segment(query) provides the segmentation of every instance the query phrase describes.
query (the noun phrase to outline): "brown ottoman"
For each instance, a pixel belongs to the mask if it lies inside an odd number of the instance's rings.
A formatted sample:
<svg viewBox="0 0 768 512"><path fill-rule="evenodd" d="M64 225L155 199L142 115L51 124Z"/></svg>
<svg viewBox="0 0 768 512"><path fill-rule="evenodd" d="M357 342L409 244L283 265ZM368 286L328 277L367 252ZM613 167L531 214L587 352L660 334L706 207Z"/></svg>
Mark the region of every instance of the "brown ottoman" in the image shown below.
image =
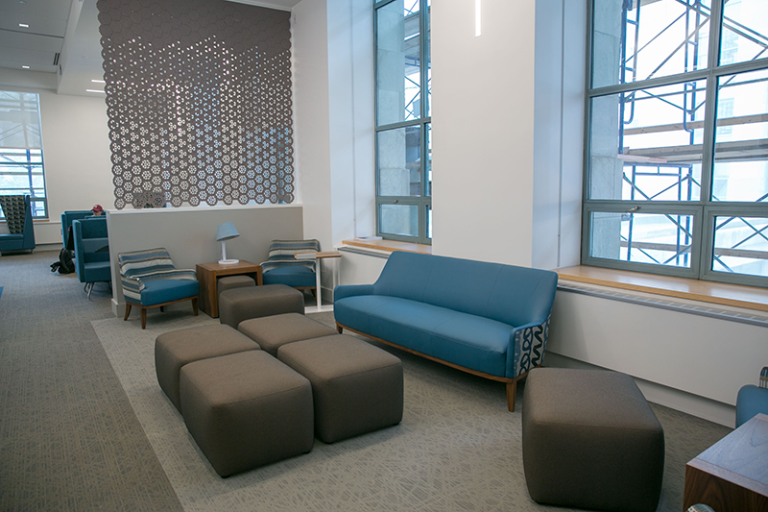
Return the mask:
<svg viewBox="0 0 768 512"><path fill-rule="evenodd" d="M248 351L189 363L182 368L180 378L180 393L184 421L190 433L217 473L224 477L311 451L314 442L313 429L313 404L310 383L303 377L264 351Z"/></svg>
<svg viewBox="0 0 768 512"><path fill-rule="evenodd" d="M284 314L246 320L239 324L238 330L256 342L261 348L276 357L279 347L287 343L325 336L338 334L335 328L330 327L298 313L288 313Z"/></svg>
<svg viewBox="0 0 768 512"><path fill-rule="evenodd" d="M315 433L320 440L329 443L397 424L402 420L403 408L403 374L401 361L389 353L351 336L339 334L285 344L278 349L278 358L311 381L315 408Z"/></svg>
<svg viewBox="0 0 768 512"><path fill-rule="evenodd" d="M226 325L216 324L168 332L157 336L155 344L155 364L157 377L159 385L177 409L181 412L179 394L179 376L181 368L186 364L197 360L250 350L259 350L259 345L236 330Z"/></svg>
<svg viewBox="0 0 768 512"><path fill-rule="evenodd" d="M234 276L227 276L218 278L217 283L217 291L218 295L227 290L242 287L252 287L256 286L255 280L251 277L247 275L236 275Z"/></svg>
<svg viewBox="0 0 768 512"><path fill-rule="evenodd" d="M304 298L301 292L288 286L279 284L248 287L242 287L226 290L219 295L219 304L220 322L236 329L241 321L249 319L293 312L304 314Z"/></svg>
<svg viewBox="0 0 768 512"><path fill-rule="evenodd" d="M522 420L523 463L527 486L531 496L537 503L567 507L620 512L653 512L657 508L661 489L665 451L663 429L631 377L616 372L548 368L531 370L525 386Z"/></svg>

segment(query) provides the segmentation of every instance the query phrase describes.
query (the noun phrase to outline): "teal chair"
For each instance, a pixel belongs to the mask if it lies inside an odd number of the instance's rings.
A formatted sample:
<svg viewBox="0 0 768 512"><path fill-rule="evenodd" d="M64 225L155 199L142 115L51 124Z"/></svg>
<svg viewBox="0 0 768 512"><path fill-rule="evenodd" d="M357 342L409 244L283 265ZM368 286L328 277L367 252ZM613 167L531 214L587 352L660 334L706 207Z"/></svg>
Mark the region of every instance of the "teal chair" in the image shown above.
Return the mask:
<svg viewBox="0 0 768 512"><path fill-rule="evenodd" d="M268 260L261 263L263 284L282 284L299 289L308 289L316 292L316 279L315 270L316 260L312 259L296 260L295 253L316 253L320 251L319 241L315 239L309 240L273 240L270 246Z"/></svg>
<svg viewBox="0 0 768 512"><path fill-rule="evenodd" d="M84 291L86 291L89 299L95 282L107 282L111 285L111 276L108 235L106 217L100 216L92 216L72 221L72 233L75 255L75 267L79 281L85 284Z"/></svg>
<svg viewBox="0 0 768 512"><path fill-rule="evenodd" d="M90 210L79 210L75 211L65 211L60 215L61 221L63 247L67 248L71 248L72 246L69 241L69 237L70 229L74 220L78 220L93 216L93 212Z"/></svg>
<svg viewBox="0 0 768 512"><path fill-rule="evenodd" d="M737 396L736 411L736 429L759 413L768 414L768 365L762 369L759 380L759 385L745 385L739 391Z"/></svg>
<svg viewBox="0 0 768 512"><path fill-rule="evenodd" d="M181 301L192 300L194 316L198 315L199 284L194 270L188 269L176 269L166 249L162 248L148 250L123 253L118 254L118 260L124 297L126 301L126 309L124 320L128 319L133 306L140 307L142 329L146 329L146 309L160 307L162 312L164 306Z"/></svg>
<svg viewBox="0 0 768 512"><path fill-rule="evenodd" d="M5 217L9 232L8 234L0 234L0 252L29 250L31 253L35 247L34 230L31 207L31 199L29 195L2 195L0 198L0 206Z"/></svg>

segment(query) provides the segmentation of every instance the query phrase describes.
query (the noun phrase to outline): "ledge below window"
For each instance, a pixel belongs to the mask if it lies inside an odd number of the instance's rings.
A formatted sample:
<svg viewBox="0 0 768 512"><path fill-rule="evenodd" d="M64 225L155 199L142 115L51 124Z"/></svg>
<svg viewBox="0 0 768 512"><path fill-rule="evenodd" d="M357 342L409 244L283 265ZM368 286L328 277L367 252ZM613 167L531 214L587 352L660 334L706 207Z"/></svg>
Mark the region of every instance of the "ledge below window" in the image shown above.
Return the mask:
<svg viewBox="0 0 768 512"><path fill-rule="evenodd" d="M432 254L432 247L428 245L388 240L366 240L354 239L352 240L345 240L341 242L344 245L389 252L398 251L412 252L424 254Z"/></svg>
<svg viewBox="0 0 768 512"><path fill-rule="evenodd" d="M619 289L629 290L720 305L768 312L768 289L681 278L586 266L574 266L555 270L561 282L574 282L590 284Z"/></svg>

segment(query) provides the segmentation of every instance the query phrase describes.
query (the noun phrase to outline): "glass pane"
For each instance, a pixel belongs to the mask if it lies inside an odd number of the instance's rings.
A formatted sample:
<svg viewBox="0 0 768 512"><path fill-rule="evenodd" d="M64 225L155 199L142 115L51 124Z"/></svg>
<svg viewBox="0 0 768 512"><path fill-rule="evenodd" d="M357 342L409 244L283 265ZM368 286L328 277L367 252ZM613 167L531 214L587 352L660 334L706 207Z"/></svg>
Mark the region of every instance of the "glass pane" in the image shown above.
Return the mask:
<svg viewBox="0 0 768 512"><path fill-rule="evenodd" d="M589 163L591 199L640 201L698 201L700 196L702 142L706 93L703 81L640 90L594 98L591 102L591 117Z"/></svg>
<svg viewBox="0 0 768 512"><path fill-rule="evenodd" d="M431 127L431 123L426 124L427 150L428 151L427 158L427 179L426 196L432 196L432 148Z"/></svg>
<svg viewBox="0 0 768 512"><path fill-rule="evenodd" d="M421 100L421 43L419 5L419 0L397 0L377 10L377 63L376 67L377 79L377 125L385 125L420 118Z"/></svg>
<svg viewBox="0 0 768 512"><path fill-rule="evenodd" d="M427 59L426 65L427 81L427 116L430 117L432 112L431 107L431 31L431 0L427 0L428 9L426 14L427 18L427 28L428 32L426 41L427 47L426 59Z"/></svg>
<svg viewBox="0 0 768 512"><path fill-rule="evenodd" d="M709 20L711 0L688 2L677 0L662 0L650 2L606 0L594 0L592 52L593 56L592 83L593 88L657 78L707 68Z"/></svg>
<svg viewBox="0 0 768 512"><path fill-rule="evenodd" d="M377 134L377 149L379 176L379 196L421 196L421 136L420 125L397 129L384 131Z"/></svg>
<svg viewBox="0 0 768 512"><path fill-rule="evenodd" d="M32 93L5 91L0 91L0 147L11 148L41 148L40 118L37 94Z"/></svg>
<svg viewBox="0 0 768 512"><path fill-rule="evenodd" d="M768 2L764 0L730 0L725 3L724 8L720 54L720 64L724 65L754 60L768 57Z"/></svg>
<svg viewBox="0 0 768 512"><path fill-rule="evenodd" d="M591 257L632 262L690 268L690 248L693 225L693 216L689 215L623 213L619 212L593 212L590 251Z"/></svg>
<svg viewBox="0 0 768 512"><path fill-rule="evenodd" d="M418 205L379 205L379 220L381 233L386 234L418 237Z"/></svg>
<svg viewBox="0 0 768 512"><path fill-rule="evenodd" d="M42 163L42 151L38 149L27 150L27 149L7 149L0 148L0 165L7 163Z"/></svg>
<svg viewBox="0 0 768 512"><path fill-rule="evenodd" d="M716 271L768 277L768 218L744 217L715 217L714 255L712 269Z"/></svg>
<svg viewBox="0 0 768 512"><path fill-rule="evenodd" d="M717 119L712 195L714 201L768 202L768 69L743 74L723 76L718 81Z"/></svg>

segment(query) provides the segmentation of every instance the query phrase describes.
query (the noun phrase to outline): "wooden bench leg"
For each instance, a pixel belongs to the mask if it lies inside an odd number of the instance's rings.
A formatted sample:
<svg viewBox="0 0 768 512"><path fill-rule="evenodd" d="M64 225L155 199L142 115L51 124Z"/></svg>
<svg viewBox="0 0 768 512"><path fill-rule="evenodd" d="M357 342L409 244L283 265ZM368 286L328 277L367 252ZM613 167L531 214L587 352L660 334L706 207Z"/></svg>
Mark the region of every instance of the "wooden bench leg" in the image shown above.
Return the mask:
<svg viewBox="0 0 768 512"><path fill-rule="evenodd" d="M506 383L506 392L509 412L514 412L516 395L517 384L517 380Z"/></svg>
<svg viewBox="0 0 768 512"><path fill-rule="evenodd" d="M143 330L144 328L145 330L146 326L147 308L143 307L140 308L141 318L141 326Z"/></svg>
<svg viewBox="0 0 768 512"><path fill-rule="evenodd" d="M131 303L126 303L126 308L124 317L124 321L128 321L127 320L129 317L131 310L132 307Z"/></svg>

